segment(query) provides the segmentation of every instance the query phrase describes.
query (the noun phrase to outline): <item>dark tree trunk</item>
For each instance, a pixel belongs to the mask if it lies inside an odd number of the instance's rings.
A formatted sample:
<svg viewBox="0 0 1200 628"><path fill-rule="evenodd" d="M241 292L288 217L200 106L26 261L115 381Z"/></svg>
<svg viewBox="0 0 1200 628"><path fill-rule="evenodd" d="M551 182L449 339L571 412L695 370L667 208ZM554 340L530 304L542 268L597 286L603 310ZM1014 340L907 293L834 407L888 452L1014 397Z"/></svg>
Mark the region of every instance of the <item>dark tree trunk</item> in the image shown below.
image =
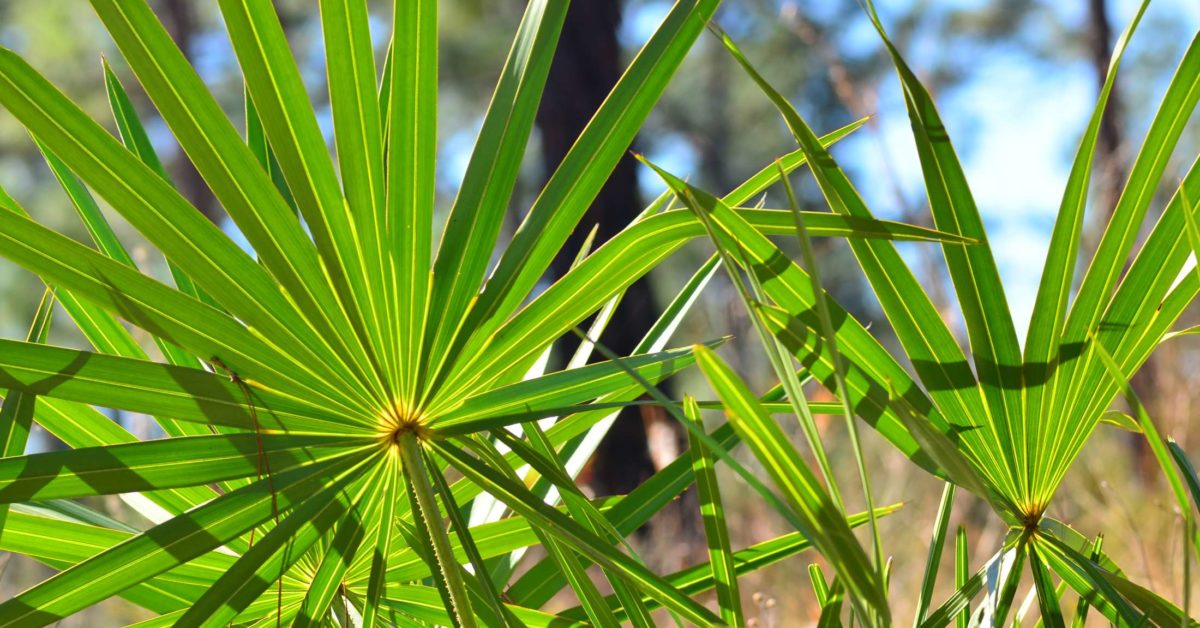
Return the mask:
<svg viewBox="0 0 1200 628"><path fill-rule="evenodd" d="M1110 218L1121 193L1127 174L1124 161L1121 123L1122 113L1118 84L1114 84L1097 137L1095 201L1105 222ZM1088 16L1091 34L1090 49L1093 70L1098 90L1103 88L1110 62L1113 33L1106 0L1089 0ZM1150 414L1155 415L1155 400L1159 398L1156 382L1156 361L1152 355L1130 381L1131 385L1140 399L1147 403ZM1130 435L1127 439L1134 456L1136 467L1143 482L1154 483L1159 476L1156 462L1144 438Z"/></svg>
<svg viewBox="0 0 1200 628"><path fill-rule="evenodd" d="M620 3L613 0L576 0L570 7L550 73L537 121L541 132L543 162L547 176L554 171L621 75L623 68L617 34L621 10ZM647 428L655 419L630 410L622 413L601 445L591 469L593 487L601 493L624 493L636 486L655 470L647 443ZM592 227L598 225L596 246L615 235L639 213L641 208L637 187L636 161L627 154L620 162L553 264L552 271L557 277L565 274ZM639 281L630 287L602 339L605 345L622 356L631 352L656 315L650 288L646 281Z"/></svg>
<svg viewBox="0 0 1200 628"><path fill-rule="evenodd" d="M182 195L210 220L219 225L224 217L207 184L191 162L181 153L179 157L170 161L168 166L171 177ZM158 15L173 40L188 59L192 58L192 50L196 27L195 3L191 0L160 0Z"/></svg>
<svg viewBox="0 0 1200 628"><path fill-rule="evenodd" d="M1106 112L1100 124L1096 159L1098 179L1096 189L1096 203L1108 216L1111 212L1120 194L1126 175L1122 152L1122 135L1121 128L1122 110L1119 87L1115 84L1110 94ZM1113 41L1113 32L1105 0L1089 0L1089 20L1091 33L1090 54L1098 89L1102 88L1107 75Z"/></svg>

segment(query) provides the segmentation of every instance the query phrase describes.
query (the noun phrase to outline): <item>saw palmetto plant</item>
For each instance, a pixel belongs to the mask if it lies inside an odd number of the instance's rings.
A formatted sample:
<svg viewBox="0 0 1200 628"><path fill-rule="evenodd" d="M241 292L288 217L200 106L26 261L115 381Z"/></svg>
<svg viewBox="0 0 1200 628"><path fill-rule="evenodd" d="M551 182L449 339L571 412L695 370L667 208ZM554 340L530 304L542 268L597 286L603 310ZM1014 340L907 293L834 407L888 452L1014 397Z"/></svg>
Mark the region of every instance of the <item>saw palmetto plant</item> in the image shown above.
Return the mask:
<svg viewBox="0 0 1200 628"><path fill-rule="evenodd" d="M1021 623L1024 611L1011 613L1024 573L1030 574L1042 625L1082 624L1090 609L1115 625L1195 625L1184 610L1128 579L1094 542L1046 514L1062 479L1099 423L1106 419L1143 434L1167 478L1185 522L1184 575L1192 555L1200 555L1194 524L1199 485L1182 449L1161 437L1127 382L1161 342L1180 333L1171 330L1200 289L1200 274L1185 265L1200 249L1196 198L1200 198L1200 171L1189 167L1138 251L1135 239L1164 180L1177 142L1200 97L1200 35L1192 41L1167 88L1115 208L1104 208L1108 225L1089 263L1080 264L1080 240L1098 131L1124 49L1147 7L1144 2L1117 44L1106 81L1075 158L1055 225L1027 338L1020 344L982 222L953 148L931 98L888 37L870 1L866 10L898 71L935 228L964 240L940 242L965 327L965 348L891 243L876 239L852 239L848 242L912 368L906 370L861 324L823 293L807 241L806 217L797 213L794 229L806 254L803 266L790 262L781 250L725 202L660 171L676 195L701 220L731 271L786 391L799 390L792 359L843 402L846 414L860 417L919 466L949 481L934 532L915 623L921 625ZM836 570L836 588L813 582L827 617L837 617L847 596L862 623L887 625L886 572L875 537L875 564L851 539L835 550L822 541L816 517L799 523ZM984 499L1011 530L1002 547L972 577L961 536L956 554L956 592L938 608L931 605L955 485ZM793 106L761 76L731 38L717 32L732 55L778 109L808 162L825 201L835 215L870 220L872 215L852 183ZM744 386L713 352L697 347L699 363L736 423L768 425L770 406L745 394ZM815 477L796 477L798 455L776 438L742 435L783 492L806 483L822 489ZM838 495L819 436L808 438L833 496ZM815 435L802 395L790 395L796 413ZM1121 394L1137 418L1109 409ZM1076 594L1075 616L1065 611L1068 588ZM973 612L968 605L987 590ZM869 477L863 486L870 504ZM1083 278L1075 289L1077 266Z"/></svg>
<svg viewBox="0 0 1200 628"><path fill-rule="evenodd" d="M574 268L544 290L534 290L715 10L719 0L681 0L672 7L547 183L509 242L499 237L568 3L561 0L530 1L502 69L459 190L443 224L434 225L437 109L437 1L396 1L387 55L377 64L365 1L323 0L319 5L332 114L332 138L325 137L271 2L220 0L219 6L246 85L244 134L233 125L144 0L93 0L91 5L119 48L124 64L102 68L114 119L94 121L17 54L0 48L0 107L27 129L91 236L90 246L47 229L18 200L0 193L0 255L40 276L48 289L25 341L0 340L4 457L0 462L0 546L57 569L55 575L0 603L0 626L49 625L110 597L122 597L155 616L143 625L650 625L665 617L695 625L742 622L736 578L815 545L850 570L863 558L850 529L890 510L846 517L797 456L786 460L802 489L783 498L736 466L799 530L736 552L730 547L713 468L742 437L783 438L768 420L705 432L691 401L680 411L695 447L628 495L590 500L574 480L619 410L696 359L693 349L665 349L677 324L719 265L715 258L696 271L632 355L594 361L595 342L583 341L564 370L546 373L545 359L556 340L572 331L597 338L626 288L688 241L705 235L705 221L664 194L624 231L594 250L579 250ZM712 561L675 573L657 574L627 547L626 538L692 484L700 486ZM210 222L175 191L123 86L135 79L249 247ZM765 189L805 162L807 146L770 165L721 199L743 227L777 235L794 233L794 212L746 207ZM800 215L812 236L966 242L969 238L864 217L823 212ZM170 285L140 270L108 221L103 202L167 258ZM79 351L45 344L57 303L92 347ZM112 420L108 408L153 416L163 437L143 441ZM116 521L79 499L120 494L133 518ZM67 445L62 451L24 454L34 424ZM847 589L879 606L880 581L851 577ZM741 416L756 400L731 397L730 416ZM561 590L570 590L578 605L547 607ZM827 145L854 130L853 124L820 140ZM715 587L718 611L705 604Z"/></svg>
<svg viewBox="0 0 1200 628"><path fill-rule="evenodd" d="M113 118L94 121L17 54L0 48L0 107L26 128L92 240L86 245L39 224L38 212L0 190L0 256L40 276L47 289L24 340L0 340L0 547L53 567L56 574L0 603L0 626L48 625L116 596L147 611L145 626L602 625L747 625L739 578L811 548L824 559L809 570L822 625L894 625L888 587L892 567L876 521L896 507L876 504L859 437L860 420L926 471L946 481L916 605L918 626L1019 624L1035 602L1046 627L1100 617L1116 625L1192 625L1186 609L1131 581L1094 541L1046 514L1063 479L1099 422L1111 421L1144 436L1170 483L1188 533L1184 567L1200 547L1193 520L1200 482L1182 449L1161 437L1127 381L1171 331L1200 288L1200 273L1184 266L1200 245L1200 173L1189 169L1136 254L1136 240L1200 93L1200 38L1181 60L1119 199L1090 263L1080 264L1080 242L1097 135L1120 60L1146 5L1119 40L1107 81L1081 142L1057 219L1028 338L1019 342L979 213L937 111L868 2L867 11L899 73L934 222L929 229L875 219L827 147L858 128L858 122L820 138L711 20L720 0L678 0L653 32L508 239L501 233L568 5L565 0L528 1L452 205L437 209L438 1L398 0L385 15L371 16L364 0L319 1L332 124L324 131L272 3L254 0L217 2L245 82L244 127L236 128L144 0L90 0L124 61L101 67ZM539 285L692 46L708 25L780 113L799 146L719 198L646 161L665 183L665 192L611 240L577 251L569 273ZM622 407L659 404L688 432L689 451L625 495L591 499L576 480ZM779 385L759 396L713 351L721 340L668 350L678 323L722 266L745 305ZM630 355L618 356L598 341L626 289L692 239L716 245ZM627 538L693 485L700 504L708 561L673 573L654 571ZM897 357L823 290L811 237L846 238L904 352ZM124 86L138 84L239 233L216 227L175 191ZM953 595L934 600L956 486L982 498L1011 531L993 557L971 561L962 528L955 537ZM726 468L795 531L735 550L716 471ZM963 344L906 265L893 239L940 245L961 311ZM865 512L849 509L814 414L842 415L856 463ZM171 281L138 267L107 218L114 213L165 256ZM717 399L669 398L657 384L696 363ZM788 174L807 165L831 211L801 212ZM84 350L47 345L51 324L70 324L92 345ZM112 419L112 410L152 416L155 439L142 439ZM56 452L25 453L35 424L66 445ZM580 337L563 370L547 372L552 350L569 333ZM385 55L377 57L371 34L375 19L392 24ZM775 415L792 415L810 451L801 452ZM760 198L775 185L788 201L785 209L764 209ZM104 495L121 496L122 516L93 508ZM810 404L804 386L823 386L836 401ZM772 237L798 242L801 258L793 263ZM1015 600L1027 572L1032 582L1026 604ZM705 411L722 411L726 424L705 423ZM1121 395L1134 417L1109 408Z"/></svg>

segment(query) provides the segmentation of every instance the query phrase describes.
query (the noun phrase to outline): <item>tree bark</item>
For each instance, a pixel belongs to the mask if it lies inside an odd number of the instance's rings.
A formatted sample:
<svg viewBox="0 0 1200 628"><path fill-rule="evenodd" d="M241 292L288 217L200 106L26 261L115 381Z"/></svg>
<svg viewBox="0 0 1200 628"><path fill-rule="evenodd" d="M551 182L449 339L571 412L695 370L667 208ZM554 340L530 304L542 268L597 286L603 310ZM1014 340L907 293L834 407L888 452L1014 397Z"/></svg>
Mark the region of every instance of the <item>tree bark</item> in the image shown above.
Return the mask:
<svg viewBox="0 0 1200 628"><path fill-rule="evenodd" d="M1097 137L1095 200L1105 225L1111 217L1128 175L1123 155L1122 110L1118 83L1114 83ZM1113 33L1106 0L1089 0L1088 16L1091 34L1090 55L1098 91L1102 89L1107 76L1110 61ZM1160 398L1157 382L1158 361L1152 355L1131 379L1130 383L1136 394L1147 406L1147 410L1152 416L1157 414L1156 400ZM1157 464L1144 438L1137 435L1128 435L1126 439L1133 454L1136 468L1142 481L1149 484L1154 484L1159 476Z"/></svg>
<svg viewBox="0 0 1200 628"><path fill-rule="evenodd" d="M541 133L542 159L547 177L555 170L621 75L623 67L617 33L621 17L621 2L612 1L580 0L572 3L566 18L537 119ZM591 468L592 488L602 493L624 493L638 485L655 470L647 443L647 425L654 429L655 417L634 411L626 411L621 414L600 446ZM615 235L640 212L636 162L629 154L621 160L552 265L551 272L560 277L565 274L592 227L598 225L595 247ZM649 284L643 279L630 287L602 339L604 344L620 355L628 355L653 322L656 312ZM575 345L569 337L565 344Z"/></svg>
<svg viewBox="0 0 1200 628"><path fill-rule="evenodd" d="M1100 123L1096 157L1099 177L1096 188L1096 205L1104 210L1106 216L1110 215L1120 194L1126 175L1122 152L1122 134L1121 129L1122 109L1119 86L1115 83L1109 97L1106 113ZM1111 56L1113 33L1106 0L1089 0L1090 55L1098 91L1102 88L1106 79Z"/></svg>

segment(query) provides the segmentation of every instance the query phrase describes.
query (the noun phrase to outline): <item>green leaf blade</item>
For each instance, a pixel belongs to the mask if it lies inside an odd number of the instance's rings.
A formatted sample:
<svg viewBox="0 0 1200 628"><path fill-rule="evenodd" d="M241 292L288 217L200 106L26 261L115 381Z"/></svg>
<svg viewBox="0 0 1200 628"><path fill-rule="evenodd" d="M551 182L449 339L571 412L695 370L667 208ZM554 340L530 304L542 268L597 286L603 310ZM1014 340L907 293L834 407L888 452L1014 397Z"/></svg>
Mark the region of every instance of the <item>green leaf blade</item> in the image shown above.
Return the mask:
<svg viewBox="0 0 1200 628"><path fill-rule="evenodd" d="M754 397L736 375L711 350L697 346L696 351L698 364L718 394L730 408L728 415L732 424L765 467L805 525L803 531L833 565L852 593L852 599L885 625L890 614L878 575L844 519L834 506L826 492L777 424L758 404Z"/></svg>

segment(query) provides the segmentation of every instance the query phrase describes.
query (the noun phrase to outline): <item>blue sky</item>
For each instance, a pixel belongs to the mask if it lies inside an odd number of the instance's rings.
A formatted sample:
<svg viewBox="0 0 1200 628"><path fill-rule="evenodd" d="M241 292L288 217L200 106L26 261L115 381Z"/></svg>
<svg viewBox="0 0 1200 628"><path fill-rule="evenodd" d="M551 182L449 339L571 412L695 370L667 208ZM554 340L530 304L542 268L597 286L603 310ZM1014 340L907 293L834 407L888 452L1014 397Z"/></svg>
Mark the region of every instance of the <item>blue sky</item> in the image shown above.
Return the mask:
<svg viewBox="0 0 1200 628"><path fill-rule="evenodd" d="M1083 62L1037 62L1020 50L1003 45L987 47L971 68L971 77L962 86L938 98L939 109L959 151L980 210L989 230L989 239L998 262L1019 333L1023 337L1033 305L1050 234L1075 148L1095 102L1096 87L1090 66ZM834 153L841 161L857 163L864 176L881 175L890 163L909 199L921 196L923 190L907 116L896 80L883 84L876 116L882 129L882 143L866 138L841 143ZM1131 44L1124 71L1132 71L1130 61L1146 49L1165 44L1154 38L1169 35L1157 27L1171 21L1178 27L1170 37L1200 29L1200 3L1183 0L1155 0ZM624 36L631 40L643 39L656 25L666 4L649 3L627 16ZM870 206L882 217L895 217L892 188L859 180L859 188ZM1048 3L1066 25L1084 29L1086 2L1079 0ZM936 41L916 39L906 54L918 73L941 53ZM1156 103L1131 103L1129 124L1137 132L1126 139L1137 144ZM864 20L843 33L844 44L879 47L878 38ZM1186 37L1166 44L1173 50L1172 67L1153 67L1157 81L1151 97L1159 99L1175 62L1188 42ZM1117 0L1110 3L1110 17L1118 33L1133 16L1139 1ZM677 172L687 172L695 163L686 154L668 156ZM910 6L911 1L877 1L886 22L889 11ZM987 4L979 0L948 0L951 4L973 7ZM805 2L801 10L808 10L815 3Z"/></svg>
<svg viewBox="0 0 1200 628"><path fill-rule="evenodd" d="M1036 292L1047 243L1075 145L1093 105L1096 87L1087 63L1034 61L1014 46L986 46L970 71L971 78L957 89L939 96L939 108L959 151L985 221L1019 331L1024 331ZM880 217L895 217L893 197L889 185L872 185L868 177L882 175L886 164L897 171L907 196L917 199L923 192L907 119L896 80L884 81L876 116L882 128L883 144L864 137L840 143L834 153L841 161L858 164L860 190ZM1135 97L1141 100L1131 110L1129 140L1139 144L1141 134L1173 68L1190 35L1200 28L1200 3L1193 0L1154 0L1130 48L1130 62L1153 47L1172 49L1171 60L1163 67L1151 68L1157 80L1151 94L1124 93L1128 106ZM648 38L670 6L668 0L644 0L633 3L624 20L622 36L632 47ZM452 189L460 178L478 127L471 127L445 137L439 176ZM233 62L224 33L219 31L201 40L198 67L206 76L221 76L222 66ZM680 175L695 172L696 162L686 141L658 144L652 157ZM936 55L944 53L936 38L916 38L905 52L918 73L938 61ZM1045 0L1067 26L1084 28L1086 0ZM879 40L864 19L844 30L840 36L843 45L879 48ZM1138 0L1109 0L1114 28L1120 30L1138 8ZM911 7L915 0L877 0L886 23L888 14ZM975 7L987 4L986 0L928 0L929 5ZM819 11L827 0L797 0L801 11ZM656 177L642 176L649 197L660 192ZM153 130L166 141L166 131L159 122ZM1125 72L1148 70L1126 63ZM1177 161L1190 162L1192 156L1178 154ZM1168 170L1168 181L1180 174ZM1164 37L1179 39L1164 43Z"/></svg>
<svg viewBox="0 0 1200 628"><path fill-rule="evenodd" d="M1019 333L1023 336L1034 301L1052 227L1076 146L1096 100L1096 88L1091 68L1083 64L1028 64L1002 54L981 61L972 82L939 104L953 138L955 116L965 112L975 119L979 133L971 150L962 157L978 206L989 228L989 240L999 264ZM1189 33L1200 25L1200 4L1178 0L1158 0L1149 7L1141 29L1133 36L1127 56L1137 55L1158 34L1153 27L1156 20L1168 18L1190 23ZM915 165L914 160L898 158L900 154L914 154L898 91L892 89L883 106L889 147L898 154L892 163ZM1123 0L1111 3L1111 16L1115 29L1123 29L1137 9L1138 2ZM1052 4L1068 24L1081 24L1085 2L1061 2ZM1137 132L1126 139L1137 144L1150 119L1139 116L1128 121ZM1128 103L1130 113L1149 110L1146 103ZM920 176L911 167L906 174L910 182ZM1153 97L1160 97L1164 86L1158 86ZM1126 73L1132 69L1128 62L1122 67ZM1187 42L1179 41L1180 54ZM1168 76L1171 68L1160 68Z"/></svg>
<svg viewBox="0 0 1200 628"><path fill-rule="evenodd" d="M957 148L989 232L989 240L998 263L1019 335L1023 338L1033 306L1049 238L1076 145L1094 105L1097 87L1089 63L1037 61L1015 46L981 46L967 82L938 98L939 109ZM835 148L835 156L847 163L855 163L863 177L882 175L890 166L909 200L923 197L923 189L909 124L897 81L884 81L875 114L881 129L882 143L861 133ZM1165 33L1155 28L1167 20L1175 23L1176 33L1194 33L1200 26L1200 3L1189 0L1154 0L1132 42L1123 71L1134 71L1132 60ZM451 192L461 179L478 127L459 129L445 137L440 152L439 180ZM632 3L623 21L621 36L629 48L639 46L655 30L672 4L667 0ZM1152 94L1155 102L1127 103L1127 110L1135 116L1127 121L1136 132L1127 139L1138 144L1172 68L1187 43L1185 36L1173 45L1171 67L1151 68L1159 82ZM651 157L675 173L690 174L698 165L689 143L677 137L651 146ZM897 218L892 185L871 185L869 180L856 181L867 202L880 217ZM935 39L916 37L905 55L918 74L944 52ZM864 19L841 32L839 45L880 48L879 38ZM1085 28L1085 0L1046 2L1069 27ZM1133 16L1140 0L1110 0L1110 19L1118 33ZM910 8L914 0L877 0L886 25L888 13ZM662 191L657 177L645 170L640 178L647 199ZM973 8L987 4L986 0L936 0L937 4ZM820 10L820 2L800 2L802 11ZM917 269L914 247L901 247Z"/></svg>

